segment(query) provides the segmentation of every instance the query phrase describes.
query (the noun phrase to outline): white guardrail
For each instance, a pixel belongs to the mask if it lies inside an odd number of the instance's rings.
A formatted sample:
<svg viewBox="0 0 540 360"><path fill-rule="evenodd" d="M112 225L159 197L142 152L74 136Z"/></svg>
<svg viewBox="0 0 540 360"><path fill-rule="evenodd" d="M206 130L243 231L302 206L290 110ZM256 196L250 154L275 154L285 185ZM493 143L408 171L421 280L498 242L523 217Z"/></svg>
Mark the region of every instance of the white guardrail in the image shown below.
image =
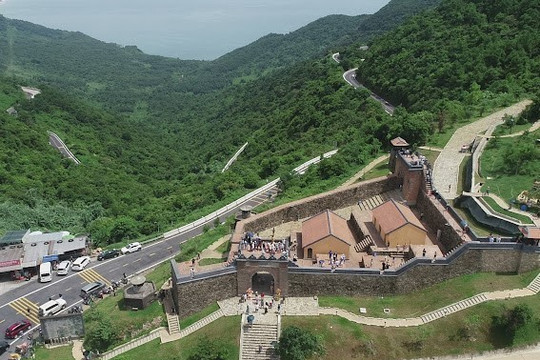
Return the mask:
<svg viewBox="0 0 540 360"><path fill-rule="evenodd" d="M211 222L215 219L223 215L232 209L269 190L276 186L280 180L280 178L278 178L247 194L235 201L193 222L172 230L163 234L164 238L166 238L181 234L194 228ZM309 166L320 162L324 158L329 158L339 151L336 149L325 153L321 156L315 157L292 170L298 174L303 174Z"/></svg>

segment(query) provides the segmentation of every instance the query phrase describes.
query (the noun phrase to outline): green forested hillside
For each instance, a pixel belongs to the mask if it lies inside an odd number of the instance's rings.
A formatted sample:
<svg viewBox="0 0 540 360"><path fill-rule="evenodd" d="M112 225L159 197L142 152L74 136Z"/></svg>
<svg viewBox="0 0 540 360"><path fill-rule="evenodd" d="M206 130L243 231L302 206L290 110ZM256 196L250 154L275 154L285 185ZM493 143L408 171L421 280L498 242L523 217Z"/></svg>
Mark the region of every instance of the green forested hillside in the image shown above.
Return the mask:
<svg viewBox="0 0 540 360"><path fill-rule="evenodd" d="M183 61L145 55L132 47L123 48L93 40L81 34L55 31L0 17L0 63L2 72L10 77L1 79L0 200L0 230L28 227L90 231L96 240L109 242L154 233L208 210L202 208L227 202L272 178L283 174L289 193L301 193L305 187L317 187L334 178L352 172L386 147L392 137L401 135L414 144L423 144L432 132L445 126L440 104L453 108L453 116L465 116L471 104L495 105L483 100L504 97L509 101L529 90L537 75L537 48L526 48L521 39L530 35L538 24L508 25L508 37L502 37L485 10L491 0L445 0L439 8L415 18L393 32L373 41L359 70L366 83L408 109L398 108L393 117L388 116L365 90L355 90L342 80L342 68L327 56L303 61L291 54L309 43L309 57L322 50L315 41L331 22L373 20L377 14L365 19L330 17L286 36L273 35L216 61L213 76L239 80L239 73L251 81L235 81L233 85L219 87L230 80L218 80L215 91L207 91L207 85L188 91L198 72L211 69L211 62ZM468 59L473 51L470 46L456 46L450 36L462 33L465 45L471 42L474 34L482 42L476 49L490 49L490 41L503 41L504 47L515 42L524 72L509 69L506 58L487 70L510 75L488 82L479 66L470 71L458 60ZM287 171L310 158L339 146L339 153L302 177L290 178ZM60 156L48 143L47 130L57 132L83 164L78 167ZM360 63L356 45L363 40L360 30L357 35L338 39L356 44L348 48L332 45L344 55L347 61ZM246 140L250 144L229 171L221 175L221 167ZM42 94L30 101L22 98L18 85L40 86ZM453 72L437 78L438 71L445 68L463 70L455 83ZM516 8L510 3L504 15L493 15L508 22ZM5 113L5 109L14 104L19 113L16 118ZM463 14L477 14L469 27ZM320 42L329 42L342 31L338 30ZM286 66L276 58L283 58L295 63ZM411 0L397 0L395 4L414 4ZM452 57L440 57L441 52L451 53ZM269 49L273 46L276 50L273 58ZM524 8L533 3L522 0ZM508 49L507 57L515 55Z"/></svg>
<svg viewBox="0 0 540 360"><path fill-rule="evenodd" d="M493 98L505 93L511 99L536 90L540 81L540 4L538 0L444 0L435 10L426 12L408 21L401 26L374 41L363 62L358 62L358 77L369 87L388 98L393 104L400 104L412 110L439 108L442 100L456 101L463 105L476 106L485 98Z"/></svg>

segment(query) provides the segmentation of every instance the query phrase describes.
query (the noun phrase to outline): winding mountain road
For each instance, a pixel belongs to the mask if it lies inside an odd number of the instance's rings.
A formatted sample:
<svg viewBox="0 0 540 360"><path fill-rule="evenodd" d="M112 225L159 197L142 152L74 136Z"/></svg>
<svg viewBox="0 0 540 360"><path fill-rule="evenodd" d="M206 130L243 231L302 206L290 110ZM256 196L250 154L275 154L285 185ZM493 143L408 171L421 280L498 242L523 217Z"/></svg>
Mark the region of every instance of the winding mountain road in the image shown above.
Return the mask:
<svg viewBox="0 0 540 360"><path fill-rule="evenodd" d="M357 68L353 68L343 73L343 78L345 81L356 89L358 88L362 88L370 91L370 95L373 99L381 104L383 108L388 114L392 116L396 108L387 101L373 92L368 89L359 82L356 78L356 72Z"/></svg>

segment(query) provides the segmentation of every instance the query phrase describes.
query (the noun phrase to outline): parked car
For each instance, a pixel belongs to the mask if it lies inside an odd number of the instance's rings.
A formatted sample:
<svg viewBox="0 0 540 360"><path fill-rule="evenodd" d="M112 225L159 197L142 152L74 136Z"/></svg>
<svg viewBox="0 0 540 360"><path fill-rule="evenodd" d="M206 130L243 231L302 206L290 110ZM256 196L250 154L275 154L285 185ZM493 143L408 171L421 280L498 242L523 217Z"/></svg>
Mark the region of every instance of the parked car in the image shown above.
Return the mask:
<svg viewBox="0 0 540 360"><path fill-rule="evenodd" d="M9 343L3 340L1 340L0 343L0 355L1 355L7 351L7 348L8 350L10 346Z"/></svg>
<svg viewBox="0 0 540 360"><path fill-rule="evenodd" d="M73 271L80 271L84 269L90 262L90 257L88 256L81 256L74 261L71 267Z"/></svg>
<svg viewBox="0 0 540 360"><path fill-rule="evenodd" d="M138 251L139 251L142 249L142 245L138 242L134 242L127 245L121 249L122 254L132 253Z"/></svg>
<svg viewBox="0 0 540 360"><path fill-rule="evenodd" d="M23 333L30 328L32 324L27 320L24 319L13 324L5 330L5 338L12 339L13 339L17 337L22 336Z"/></svg>
<svg viewBox="0 0 540 360"><path fill-rule="evenodd" d="M102 290L106 287L106 285L100 281L96 281L96 282L91 283L84 286L81 290L80 297L85 298L92 295L96 295Z"/></svg>
<svg viewBox="0 0 540 360"><path fill-rule="evenodd" d="M39 309L38 313L41 317L53 315L66 308L67 304L67 302L61 297L56 298L58 299L52 299L48 301L39 307Z"/></svg>
<svg viewBox="0 0 540 360"><path fill-rule="evenodd" d="M71 266L71 262L67 260L61 262L60 263L57 268L57 275L61 276L63 275L67 275L68 272Z"/></svg>
<svg viewBox="0 0 540 360"><path fill-rule="evenodd" d="M120 254L120 250L116 249L111 249L113 250L106 250L100 253L97 258L98 260L99 261L112 258L118 257Z"/></svg>

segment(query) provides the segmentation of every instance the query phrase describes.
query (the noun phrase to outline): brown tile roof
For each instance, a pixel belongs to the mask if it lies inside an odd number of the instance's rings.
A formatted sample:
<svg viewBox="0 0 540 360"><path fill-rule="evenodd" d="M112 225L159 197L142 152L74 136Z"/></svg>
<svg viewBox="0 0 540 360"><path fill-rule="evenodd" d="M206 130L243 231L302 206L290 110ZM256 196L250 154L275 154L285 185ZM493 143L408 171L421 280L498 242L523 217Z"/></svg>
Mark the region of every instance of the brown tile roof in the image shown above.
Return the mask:
<svg viewBox="0 0 540 360"><path fill-rule="evenodd" d="M536 239L534 240L540 239L540 228L536 227L520 227L520 230L526 238L531 239Z"/></svg>
<svg viewBox="0 0 540 360"><path fill-rule="evenodd" d="M380 205L372 210L373 217L381 227L382 230L386 235L408 224L411 224L419 228L424 231L426 230L419 220L418 220L409 207L399 203L392 199Z"/></svg>
<svg viewBox="0 0 540 360"><path fill-rule="evenodd" d="M409 145L406 140L400 137L396 137L390 141L392 146L397 146L402 147L409 146Z"/></svg>
<svg viewBox="0 0 540 360"><path fill-rule="evenodd" d="M323 212L310 218L302 223L302 247L304 248L330 235L332 235L344 242L350 245L354 244L354 239L346 220L333 212L329 210Z"/></svg>

